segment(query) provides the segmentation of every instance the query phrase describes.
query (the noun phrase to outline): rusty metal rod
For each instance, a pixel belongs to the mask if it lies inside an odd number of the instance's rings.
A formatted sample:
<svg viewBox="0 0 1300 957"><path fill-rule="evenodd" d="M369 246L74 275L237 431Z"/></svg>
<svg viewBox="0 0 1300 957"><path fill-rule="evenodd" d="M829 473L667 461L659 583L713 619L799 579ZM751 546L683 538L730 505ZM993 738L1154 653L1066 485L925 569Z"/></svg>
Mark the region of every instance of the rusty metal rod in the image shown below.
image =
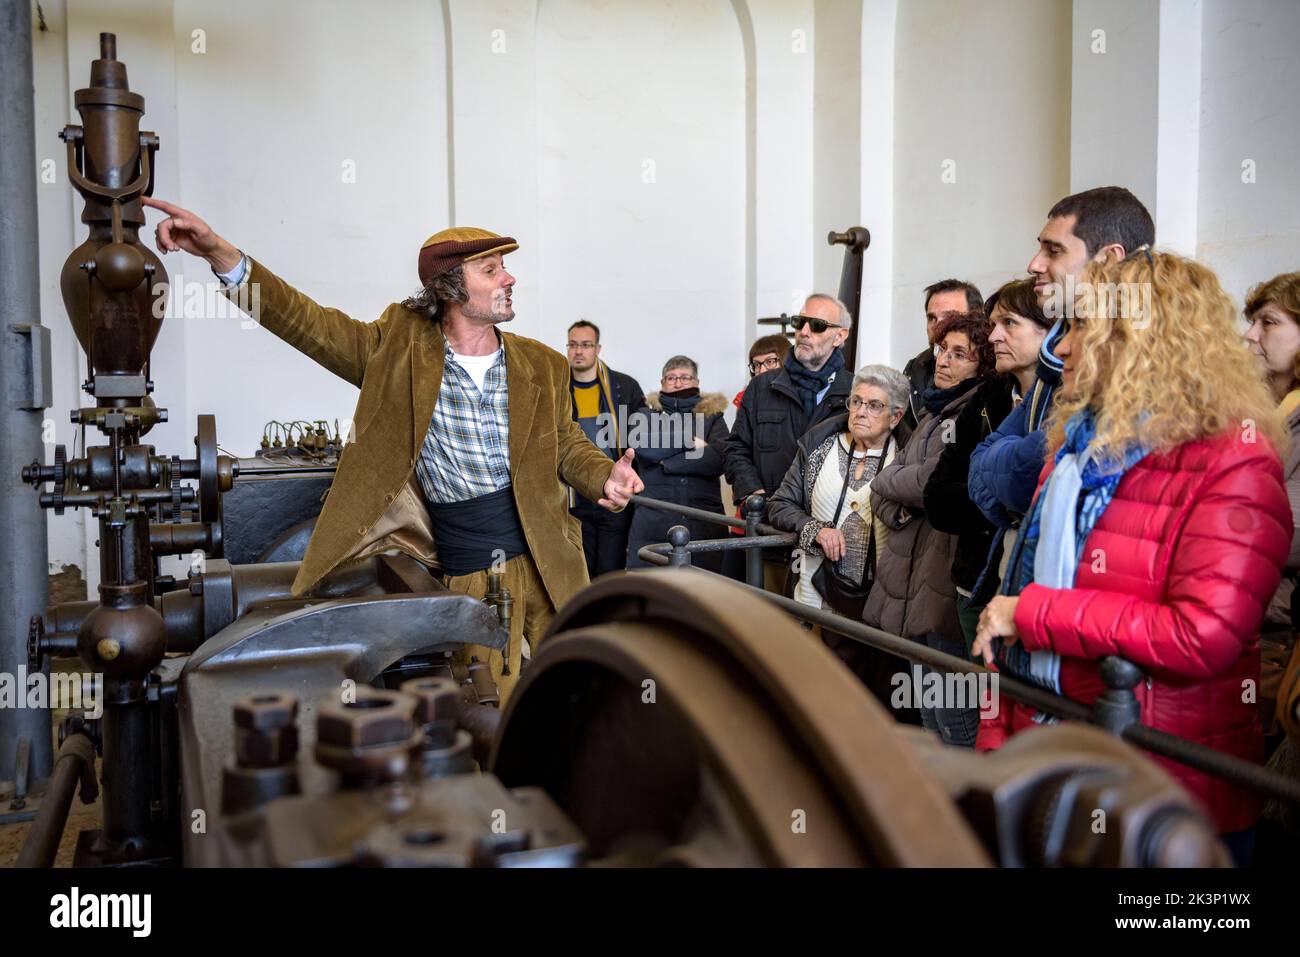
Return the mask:
<svg viewBox="0 0 1300 957"><path fill-rule="evenodd" d="M68 735L57 753L46 793L22 847L15 866L21 868L52 868L61 841L77 784L81 782L81 801L86 804L92 803L99 793L95 775L95 746L86 734L78 732Z"/></svg>
<svg viewBox="0 0 1300 957"><path fill-rule="evenodd" d="M635 505L676 514L700 521L741 530L745 530L745 521L736 518L698 508L646 497L640 494L630 495L630 501ZM759 524L756 529L764 535L776 535L787 534L769 525Z"/></svg>
<svg viewBox="0 0 1300 957"><path fill-rule="evenodd" d="M465 703L462 707L458 719L458 726L468 732L473 740L473 755L481 768L486 768L502 717L502 713L498 708L480 704Z"/></svg>

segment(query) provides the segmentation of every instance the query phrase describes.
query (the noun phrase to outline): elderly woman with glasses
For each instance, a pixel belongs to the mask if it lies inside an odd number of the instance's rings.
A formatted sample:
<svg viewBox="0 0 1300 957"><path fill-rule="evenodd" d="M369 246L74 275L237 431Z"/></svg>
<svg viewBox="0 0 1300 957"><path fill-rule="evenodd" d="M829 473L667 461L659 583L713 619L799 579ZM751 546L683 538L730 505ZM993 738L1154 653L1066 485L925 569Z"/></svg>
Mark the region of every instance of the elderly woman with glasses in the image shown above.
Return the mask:
<svg viewBox="0 0 1300 957"><path fill-rule="evenodd" d="M976 394L976 387L995 371L995 355L989 337L993 327L981 313L952 315L938 327L934 385L923 393L925 410L907 446L876 479L872 491L872 511L890 530L886 546L878 555L876 579L862 617L870 625L963 658L967 654L958 618L952 571L958 536L938 531L928 519L923 495L945 449L956 437L956 420ZM979 724L978 713L953 701L938 707L921 706L922 725L941 735L945 743L973 747ZM913 688L913 701L922 689Z"/></svg>
<svg viewBox="0 0 1300 957"><path fill-rule="evenodd" d="M635 449L646 496L724 515L720 486L728 429L722 417L728 401L723 393L700 393L698 367L693 359L680 355L669 358L662 370L661 389L646 396L645 409L629 418L628 433L630 446ZM635 510L629 535L627 568L648 567L637 553L644 545L666 542L669 528L680 523L690 529L692 540L722 537L726 528L688 519L682 514L641 507ZM693 556L693 564L719 572L722 553L701 553Z"/></svg>
<svg viewBox="0 0 1300 957"><path fill-rule="evenodd" d="M770 503L769 519L773 527L800 534L793 570L799 577L793 594L797 601L819 608L826 607L825 598L818 590L814 580L823 562L832 562L842 577L860 583L869 575L873 549L881 550L888 532L872 515L871 494L873 480L896 455L908 437L902 422L910 391L907 379L897 370L881 365L862 366L853 379L845 411L814 427L801 438L794 460ZM872 679L877 655L861 644L823 633L823 640L874 690L880 693Z"/></svg>

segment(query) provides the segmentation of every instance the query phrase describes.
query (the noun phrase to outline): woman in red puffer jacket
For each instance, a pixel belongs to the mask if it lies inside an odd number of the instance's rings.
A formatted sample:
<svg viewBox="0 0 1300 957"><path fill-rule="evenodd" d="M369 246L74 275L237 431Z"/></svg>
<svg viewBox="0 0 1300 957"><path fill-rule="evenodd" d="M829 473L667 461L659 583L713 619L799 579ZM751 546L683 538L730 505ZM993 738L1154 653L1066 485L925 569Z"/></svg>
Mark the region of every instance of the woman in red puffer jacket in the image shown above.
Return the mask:
<svg viewBox="0 0 1300 957"><path fill-rule="evenodd" d="M981 617L974 651L1003 669L1090 704L1103 689L1098 658L1116 654L1136 663L1148 677L1136 690L1144 724L1257 763L1264 757L1258 709L1260 623L1289 552L1293 524L1278 453L1289 442L1253 359L1236 330L1233 303L1207 267L1175 255L1142 251L1121 262L1093 263L1084 274L1076 315L1057 350L1064 363L1061 391L1049 421L1047 463L1003 586ZM1248 845L1261 802L1254 794L1178 763L1156 759L1203 804L1235 852ZM1042 718L1027 706L1005 701L998 718L983 721L977 746L991 748Z"/></svg>

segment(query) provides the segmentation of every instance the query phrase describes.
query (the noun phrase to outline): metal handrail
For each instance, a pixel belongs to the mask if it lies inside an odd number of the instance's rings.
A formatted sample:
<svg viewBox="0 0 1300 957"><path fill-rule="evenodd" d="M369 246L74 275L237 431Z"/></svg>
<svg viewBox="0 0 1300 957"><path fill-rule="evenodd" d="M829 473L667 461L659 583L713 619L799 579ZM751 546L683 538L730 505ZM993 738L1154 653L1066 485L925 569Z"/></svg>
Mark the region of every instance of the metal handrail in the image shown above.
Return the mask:
<svg viewBox="0 0 1300 957"><path fill-rule="evenodd" d="M762 586L761 548L794 544L798 536L759 525L754 513L761 513L763 501L746 500L746 522L637 495L632 497L638 504L689 516L703 522L732 527L747 525L745 537L731 535L723 539L691 540L689 529L679 524L669 530L670 542L650 544L639 549L638 556L650 565L689 567L692 553L745 549L750 560L745 585L796 618L818 624L859 643L941 671L997 675L999 694L1060 718L1096 724L1144 750L1280 800L1300 804L1300 781L1224 752L1142 724L1134 689L1144 676L1139 667L1115 655L1101 659L1102 676L1108 688L1091 707L1076 700L882 630L765 590ZM760 527L769 534L757 534Z"/></svg>
<svg viewBox="0 0 1300 957"><path fill-rule="evenodd" d="M746 530L746 521L703 509L650 498L640 494L630 495L630 501L637 505L681 515L699 521L726 526L742 530ZM770 525L759 523L756 527L758 532L765 535L779 535L788 534ZM762 496L751 496L752 501L759 506L755 511L761 514L763 500Z"/></svg>

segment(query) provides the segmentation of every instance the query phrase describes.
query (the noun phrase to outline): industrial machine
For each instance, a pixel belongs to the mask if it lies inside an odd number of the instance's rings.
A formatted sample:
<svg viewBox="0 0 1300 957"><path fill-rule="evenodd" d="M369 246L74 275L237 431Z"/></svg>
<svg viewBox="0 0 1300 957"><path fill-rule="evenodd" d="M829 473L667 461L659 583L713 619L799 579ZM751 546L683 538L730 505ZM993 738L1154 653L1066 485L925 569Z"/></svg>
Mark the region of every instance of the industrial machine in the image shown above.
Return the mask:
<svg viewBox="0 0 1300 957"><path fill-rule="evenodd" d="M1101 730L1066 724L1023 736L992 757L956 751L896 724L834 656L783 612L741 585L688 568L603 577L562 610L503 711L485 665L461 653L466 645L504 648L512 600L495 582L483 602L447 591L427 568L407 556L380 554L338 570L307 597L290 595L296 564L258 546L231 563L224 504L252 470L218 450L214 420L200 415L192 458L158 452L145 437L167 414L151 399L150 350L158 334L167 273L138 237L159 138L140 129L144 98L130 90L114 37L104 33L88 86L74 95L83 124L64 129L70 179L84 199L89 238L68 257L61 279L65 305L90 365L89 404L73 417L104 442L23 470L45 509L89 508L98 521L102 582L96 601L56 605L33 615L29 640L32 667L74 655L106 680L103 717L72 713L20 863L50 865L77 785L87 800L102 786L103 827L79 835L77 864L231 866L436 866L1207 865L1228 861L1211 828L1183 791L1141 754ZM197 551L206 557L185 581L158 574L157 557ZM858 281L867 234L843 237Z"/></svg>

